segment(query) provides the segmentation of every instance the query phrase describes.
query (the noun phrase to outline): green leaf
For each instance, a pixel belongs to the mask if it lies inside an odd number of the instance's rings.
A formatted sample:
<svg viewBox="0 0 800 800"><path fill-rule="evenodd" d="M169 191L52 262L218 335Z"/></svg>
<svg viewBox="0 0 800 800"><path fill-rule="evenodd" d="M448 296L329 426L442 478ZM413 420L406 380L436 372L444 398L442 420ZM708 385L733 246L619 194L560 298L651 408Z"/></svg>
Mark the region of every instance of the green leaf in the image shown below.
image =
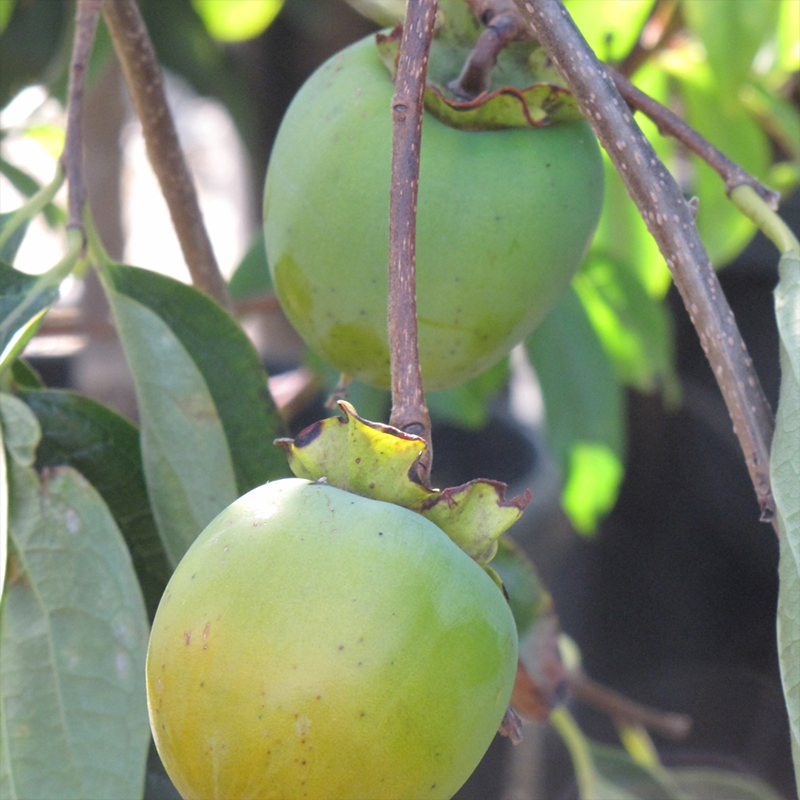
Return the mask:
<svg viewBox="0 0 800 800"><path fill-rule="evenodd" d="M573 19L599 58L604 60L617 61L623 58L634 44L652 6L651 0L626 0L622 3L617 0L566 0L565 5Z"/></svg>
<svg viewBox="0 0 800 800"><path fill-rule="evenodd" d="M107 407L95 401L71 392L54 390L20 391L20 396L36 416L42 431L42 439L37 451L36 469L66 465L77 469L100 494L111 512L127 544L150 617L152 620L172 570L163 544L160 539L149 503L143 469L138 428Z"/></svg>
<svg viewBox="0 0 800 800"><path fill-rule="evenodd" d="M273 291L272 283L266 256L264 234L262 229L231 276L228 287L232 299L240 299L269 293Z"/></svg>
<svg viewBox="0 0 800 800"><path fill-rule="evenodd" d="M19 271L0 260L0 370L7 366L24 347L35 332L43 314L59 299L59 287L43 280L43 276L30 275Z"/></svg>
<svg viewBox="0 0 800 800"><path fill-rule="evenodd" d="M21 169L0 158L0 174L4 175L14 187L23 195L29 199L43 188L38 181ZM46 205L43 209L44 218L49 227L54 228L66 224L67 216L65 212L51 202Z"/></svg>
<svg viewBox="0 0 800 800"><path fill-rule="evenodd" d="M537 374L544 398L548 444L561 468L565 483L561 501L574 526L581 532L594 532L600 518L613 507L624 470L625 436L624 402L622 388L575 291L570 289L547 318L526 340L525 347Z"/></svg>
<svg viewBox="0 0 800 800"><path fill-rule="evenodd" d="M719 76L711 73L707 65L692 64L678 81L678 90L685 105L684 119L727 156L757 178L764 180L771 162L771 145L765 132L743 106L737 95L726 95ZM740 213L728 199L721 177L699 157L691 155L691 166L693 174L690 191L699 198L699 202L696 224L710 258L717 267L725 265L739 253L755 233L755 225Z"/></svg>
<svg viewBox="0 0 800 800"><path fill-rule="evenodd" d="M438 420L445 420L462 427L476 429L486 425L489 421L489 404L507 383L509 375L508 359L503 359L499 363L467 382L447 390L427 393L426 400L430 414Z"/></svg>
<svg viewBox="0 0 800 800"><path fill-rule="evenodd" d="M109 265L100 271L120 338L134 380L141 423L142 452L147 485L155 517L173 565L213 517L243 493L269 480L289 473L281 451L271 445L281 428L258 355L241 329L215 302L191 287L151 271L122 265Z"/></svg>
<svg viewBox="0 0 800 800"><path fill-rule="evenodd" d="M754 777L740 773L700 767L701 768L674 768L667 771L685 797L695 800L781 800L781 796L766 783Z"/></svg>
<svg viewBox="0 0 800 800"><path fill-rule="evenodd" d="M713 3L703 0L684 0L681 9L688 27L700 38L704 45L708 64L719 80L723 91L735 96L739 87L749 75L754 58L767 37L775 31L780 12L780 0L760 0L756 2L742 2L738 0L717 0Z"/></svg>
<svg viewBox="0 0 800 800"><path fill-rule="evenodd" d="M780 534L779 590L777 628L779 660L795 754L799 753L800 735L800 423L800 295L800 257L796 252L782 256L779 268L780 280L775 292L776 313L780 340L781 384L775 431L770 458L770 472ZM795 774L800 788L800 763L795 759Z"/></svg>
<svg viewBox="0 0 800 800"><path fill-rule="evenodd" d="M4 0L6 1L0 4L0 35L5 30L13 12L15 3L15 0Z"/></svg>
<svg viewBox="0 0 800 800"><path fill-rule="evenodd" d="M11 567L3 601L0 634L0 798L88 798L129 800L142 794L149 733L144 686L144 670L148 631L145 609L125 545L103 500L79 473L67 467L48 472L42 485L33 469L15 462L11 467L10 506Z"/></svg>
<svg viewBox="0 0 800 800"><path fill-rule="evenodd" d="M7 264L12 264L21 245L28 228L28 220L18 228L14 232L0 249L0 261L4 262ZM0 232L2 232L7 222L14 216L14 212L5 212L0 215Z"/></svg>
<svg viewBox="0 0 800 800"><path fill-rule="evenodd" d="M203 21L208 31L215 39L225 42L236 42L254 38L266 30L283 6L283 0L227 0L223 2L216 0L192 0L192 5Z"/></svg>
<svg viewBox="0 0 800 800"><path fill-rule="evenodd" d="M572 283L599 339L610 358L620 381L643 392L653 392L660 389L669 403L677 402L680 392L677 374L675 370L672 323L669 313L663 302L650 296L631 271L599 252L592 251Z"/></svg>
<svg viewBox="0 0 800 800"><path fill-rule="evenodd" d="M6 455L4 424L2 405L2 395L0 395L0 601L2 598L6 572L8 548L8 473Z"/></svg>

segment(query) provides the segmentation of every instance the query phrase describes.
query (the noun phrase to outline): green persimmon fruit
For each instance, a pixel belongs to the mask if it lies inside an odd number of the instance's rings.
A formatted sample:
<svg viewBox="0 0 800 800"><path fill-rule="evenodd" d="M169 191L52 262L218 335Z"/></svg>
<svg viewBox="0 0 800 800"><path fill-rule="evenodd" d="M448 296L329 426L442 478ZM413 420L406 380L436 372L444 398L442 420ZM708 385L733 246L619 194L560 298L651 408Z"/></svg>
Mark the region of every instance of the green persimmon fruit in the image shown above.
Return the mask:
<svg viewBox="0 0 800 800"><path fill-rule="evenodd" d="M408 509L361 497L326 485L293 478L268 483L247 493L214 519L187 552L170 581L154 619L147 660L147 696L153 736L167 771L183 798L219 799L402 800L451 797L471 774L491 742L507 708L517 665L517 635L509 606L494 581L434 524Z"/></svg>
<svg viewBox="0 0 800 800"><path fill-rule="evenodd" d="M492 366L528 335L553 307L579 267L597 224L603 197L603 168L599 148L588 124L583 121L549 127L474 131L456 129L427 114L423 116L416 247L419 354L425 389L435 390L457 385ZM265 186L264 211L267 254L275 290L287 317L309 346L339 370L375 386L388 388L390 372L387 321L388 245L392 133L391 106L394 86L370 36L333 56L304 83L284 116L272 151Z"/></svg>

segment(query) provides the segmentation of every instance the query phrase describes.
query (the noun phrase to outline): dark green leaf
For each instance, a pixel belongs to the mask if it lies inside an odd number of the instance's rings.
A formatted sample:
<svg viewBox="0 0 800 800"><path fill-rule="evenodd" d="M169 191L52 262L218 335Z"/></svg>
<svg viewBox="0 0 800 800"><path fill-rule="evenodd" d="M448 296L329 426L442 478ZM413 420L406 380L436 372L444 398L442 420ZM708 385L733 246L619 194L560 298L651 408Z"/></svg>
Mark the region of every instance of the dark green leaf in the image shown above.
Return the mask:
<svg viewBox="0 0 800 800"><path fill-rule="evenodd" d="M19 226L5 243L0 251L0 261L4 262L7 264L12 264L21 245L28 227L28 221ZM1 233L9 219L13 216L14 212L0 213L0 231Z"/></svg>
<svg viewBox="0 0 800 800"><path fill-rule="evenodd" d="M31 197L42 188L38 181L22 170L0 158L0 171L19 192L27 198ZM65 212L60 208L52 203L47 203L42 212L48 225L52 228L65 224L67 219Z"/></svg>
<svg viewBox="0 0 800 800"><path fill-rule="evenodd" d="M575 291L570 289L551 313L524 344L538 376L544 399L548 442L564 475L565 487L562 499L566 510L575 526L584 533L594 530L599 519L613 507L622 476L625 446L623 393L619 382Z"/></svg>
<svg viewBox="0 0 800 800"><path fill-rule="evenodd" d="M149 503L142 464L138 430L133 424L102 404L71 392L51 390L22 391L20 395L36 416L42 431L42 439L37 452L37 469L66 465L77 469L100 494L111 512L127 543L151 620L171 573L171 565L159 536Z"/></svg>
<svg viewBox="0 0 800 800"><path fill-rule="evenodd" d="M27 360L20 358L16 358L12 364L11 371L12 381L16 387L27 389L33 389L44 388L44 384L40 376Z"/></svg>
<svg viewBox="0 0 800 800"><path fill-rule="evenodd" d="M272 283L266 256L263 230L256 238L231 277L229 284L229 289L232 299L238 299L265 294L273 291Z"/></svg>
<svg viewBox="0 0 800 800"><path fill-rule="evenodd" d="M144 686L144 669L148 629L145 609L128 552L109 511L96 491L74 470L64 467L48 472L41 486L34 469L16 461L11 467L9 529L12 546L9 576L3 601L0 634L0 796L20 798L88 798L128 800L141 795L149 736Z"/></svg>
<svg viewBox="0 0 800 800"><path fill-rule="evenodd" d="M289 473L282 452L271 443L280 433L280 422L267 388L267 378L255 350L238 325L218 305L192 287L147 270L115 264L104 269L102 275L119 334L134 380L141 421L142 449L149 496L160 531L174 564L209 521L236 497L270 479Z"/></svg>
<svg viewBox="0 0 800 800"><path fill-rule="evenodd" d="M440 420L445 420L462 427L477 429L487 424L489 420L489 405L491 401L506 384L509 376L508 359L503 359L499 363L467 382L447 390L427 393L426 399L430 414Z"/></svg>
<svg viewBox="0 0 800 800"><path fill-rule="evenodd" d="M0 260L0 370L11 361L35 332L42 315L59 298L59 288L48 283L40 276L29 275L18 271Z"/></svg>

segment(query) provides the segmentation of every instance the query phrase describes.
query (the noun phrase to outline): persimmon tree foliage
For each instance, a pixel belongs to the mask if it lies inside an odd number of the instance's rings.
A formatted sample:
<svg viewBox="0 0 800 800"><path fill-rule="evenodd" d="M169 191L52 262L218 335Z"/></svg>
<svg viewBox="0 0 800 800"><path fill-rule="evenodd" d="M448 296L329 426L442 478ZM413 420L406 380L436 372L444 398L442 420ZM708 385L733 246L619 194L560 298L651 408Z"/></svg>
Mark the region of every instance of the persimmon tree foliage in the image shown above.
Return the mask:
<svg viewBox="0 0 800 800"><path fill-rule="evenodd" d="M685 737L690 719L632 703L585 676L534 565L512 537L531 495L511 499L491 474L457 487L434 488L437 418L478 429L521 361L534 369L545 408L547 447L560 472L560 503L576 534L593 535L615 503L626 466L625 392L633 390L681 403L667 291L674 284L689 313L731 416L764 523L763 536L780 538L777 645L797 776L800 765L800 246L777 209L800 182L800 6L793 0L350 0L350 6L382 28L320 69L289 110L274 147L265 189L265 229L227 283L220 274L165 98L161 64L224 102L250 149L256 150L255 97L237 72L236 43L259 36L277 18L307 25L321 5L277 0L78 0L72 3L6 1L0 5L0 108L35 83L66 110L64 130L27 120L18 133L60 148L52 180L41 186L26 163L0 158L1 177L27 200L0 216L0 798L175 797L152 747L185 797L453 797L480 760L496 730L518 743L528 720L549 721L571 753L580 798L777 797L773 788L747 774L663 767L647 731ZM86 201L85 94L118 61L194 285L110 259ZM136 422L80 392L45 386L25 350L46 327L63 285L98 277L136 390ZM780 272L774 298L782 379L774 416L716 276L761 229L774 244ZM261 356L241 327L242 309L255 297L264 313L279 313L275 296L309 346L307 364L342 411L287 438L290 411L276 407ZM14 263L36 217L65 236L59 262L32 275ZM621 745L612 748L587 739L569 712L570 696L595 704L617 724Z"/></svg>

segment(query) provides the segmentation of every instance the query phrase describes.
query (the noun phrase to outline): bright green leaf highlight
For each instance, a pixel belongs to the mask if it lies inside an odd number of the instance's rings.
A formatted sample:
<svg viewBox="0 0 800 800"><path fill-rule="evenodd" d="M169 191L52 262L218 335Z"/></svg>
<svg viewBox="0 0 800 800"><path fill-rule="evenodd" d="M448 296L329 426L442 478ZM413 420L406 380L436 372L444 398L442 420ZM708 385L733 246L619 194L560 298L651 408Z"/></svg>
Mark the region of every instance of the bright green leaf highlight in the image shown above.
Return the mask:
<svg viewBox="0 0 800 800"><path fill-rule="evenodd" d="M10 472L10 511L11 567L3 601L0 644L0 797L124 800L142 795L149 734L144 688L144 669L148 631L144 606L128 552L110 513L95 490L75 471L66 467L49 472L42 486L33 468L12 462Z"/></svg>
<svg viewBox="0 0 800 800"><path fill-rule="evenodd" d="M780 338L781 388L771 455L770 471L780 533L779 591L777 626L779 660L795 754L799 753L800 735L800 254L795 252L783 255L780 265L780 281L775 293L776 313ZM796 779L800 787L800 762L795 760Z"/></svg>
<svg viewBox="0 0 800 800"><path fill-rule="evenodd" d="M538 377L544 400L548 444L561 470L565 486L561 502L575 527L582 532L594 531L600 518L613 507L622 473L625 448L625 410L622 388L575 291L570 290L541 325L524 343Z"/></svg>
<svg viewBox="0 0 800 800"><path fill-rule="evenodd" d="M578 444L571 452L569 478L562 494L562 501L564 508L577 530L583 533L593 533L596 529L598 520L613 508L624 472L623 466L618 456L609 448L603 445L591 444Z"/></svg>
<svg viewBox="0 0 800 800"><path fill-rule="evenodd" d="M0 35L5 30L11 17L12 16L15 4L15 0L5 0L0 3Z"/></svg>
<svg viewBox="0 0 800 800"><path fill-rule="evenodd" d="M232 42L251 39L261 34L270 24L282 8L283 0L192 0L192 5L200 16L210 34L219 41Z"/></svg>

